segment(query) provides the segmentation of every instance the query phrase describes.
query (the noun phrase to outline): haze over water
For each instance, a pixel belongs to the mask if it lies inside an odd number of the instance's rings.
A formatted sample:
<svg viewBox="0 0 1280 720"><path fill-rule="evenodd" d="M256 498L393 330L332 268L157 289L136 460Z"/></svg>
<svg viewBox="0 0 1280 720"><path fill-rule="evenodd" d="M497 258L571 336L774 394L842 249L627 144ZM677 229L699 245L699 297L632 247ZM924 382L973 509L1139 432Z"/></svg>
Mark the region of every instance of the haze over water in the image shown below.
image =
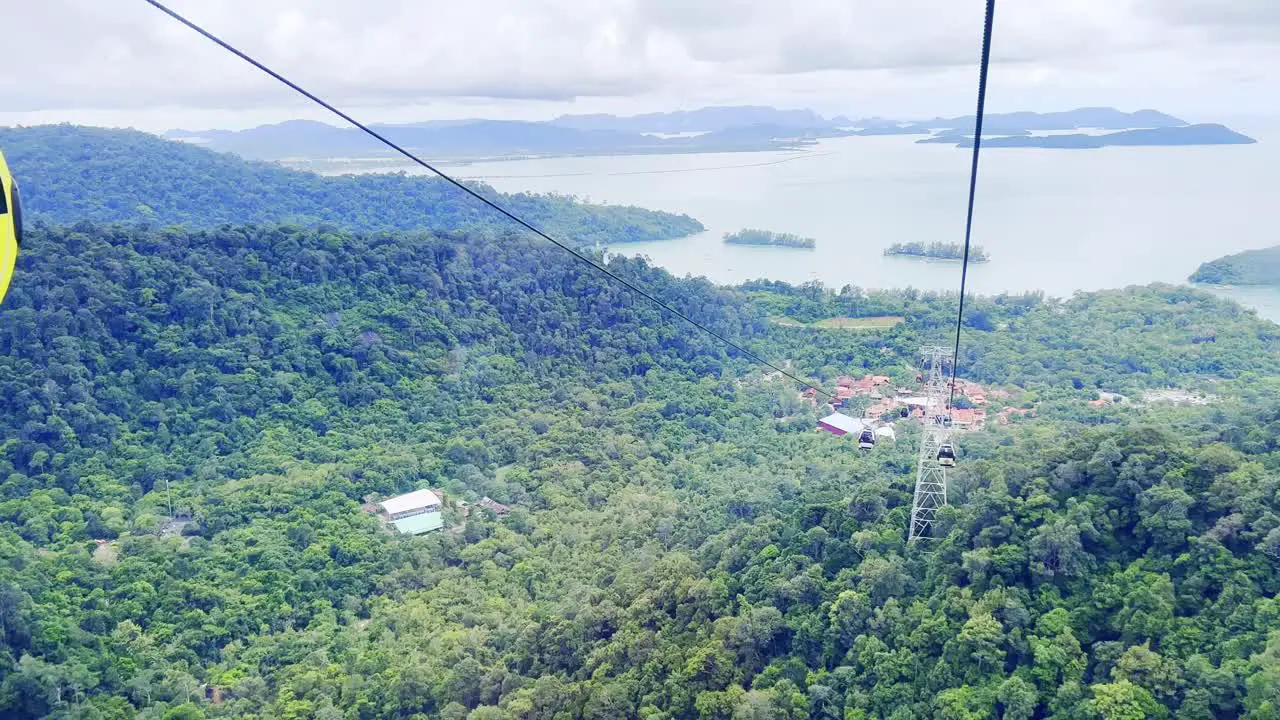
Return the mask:
<svg viewBox="0 0 1280 720"><path fill-rule="evenodd" d="M882 250L893 242L962 242L970 152L947 145L917 145L914 136L833 138L802 152L552 158L470 164L450 168L460 177L482 179L502 191L562 192L594 201L688 213L705 223L708 232L689 239L617 246L610 251L644 255L678 275L702 275L724 284L764 277L796 283L818 280L831 287L956 289L960 266L883 257ZM983 294L1040 290L1061 298L1074 292L1157 282L1182 283L1201 263L1231 252L1280 244L1280 211L1275 194L1280 182L1280 125L1240 128L1260 140L1255 146L1115 147L1097 150L991 149L982 154L973 241L986 249L992 261L970 267L970 289ZM815 237L816 250L727 246L721 235L748 226ZM1280 321L1280 288L1216 290Z"/></svg>

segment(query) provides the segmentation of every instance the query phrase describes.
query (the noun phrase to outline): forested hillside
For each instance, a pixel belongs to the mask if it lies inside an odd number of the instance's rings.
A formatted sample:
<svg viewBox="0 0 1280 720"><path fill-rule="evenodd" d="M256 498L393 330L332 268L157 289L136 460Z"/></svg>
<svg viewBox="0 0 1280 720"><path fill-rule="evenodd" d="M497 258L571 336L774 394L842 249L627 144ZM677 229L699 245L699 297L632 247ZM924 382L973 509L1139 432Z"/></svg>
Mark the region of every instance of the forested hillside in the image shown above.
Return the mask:
<svg viewBox="0 0 1280 720"><path fill-rule="evenodd" d="M1202 264L1189 278L1191 282L1238 285L1280 285L1280 245L1269 248L1251 250L1222 257Z"/></svg>
<svg viewBox="0 0 1280 720"><path fill-rule="evenodd" d="M1041 415L965 437L941 536L926 553L903 542L914 464L913 432L863 455L847 440L813 432L815 413L791 383L774 380L545 245L512 235L349 231L276 225L181 229L84 223L32 231L0 318L0 642L0 716L76 718L895 718L1275 718L1280 703L1280 328L1189 288L1153 287L1082 295L1062 304L1031 295L973 300L961 376L1023 387ZM910 383L918 345L945 338L955 298L762 283L727 290L615 257L610 266L718 331L816 377L876 370ZM392 536L359 507L364 496L432 486L459 500L489 496L515 508L507 517L447 511L452 529L418 538ZM1089 408L1095 390L1211 386L1219 401L1205 407ZM767 318L892 315L907 319L890 331L866 333L776 327ZM188 526L167 526L169 491Z"/></svg>
<svg viewBox="0 0 1280 720"><path fill-rule="evenodd" d="M268 163L251 162L184 143L168 141L137 131L59 125L0 129L0 145L22 186L24 203L31 218L63 223L86 220L140 222L208 227L229 223L291 222L306 225L322 222L355 229L384 230L484 231L508 229L510 223L448 184L432 178L394 174L325 177ZM583 246L676 238L702 231L704 227L691 217L631 207L584 205L561 195L501 195L503 204L542 229L570 243ZM490 187L476 184L483 195L498 196Z"/></svg>

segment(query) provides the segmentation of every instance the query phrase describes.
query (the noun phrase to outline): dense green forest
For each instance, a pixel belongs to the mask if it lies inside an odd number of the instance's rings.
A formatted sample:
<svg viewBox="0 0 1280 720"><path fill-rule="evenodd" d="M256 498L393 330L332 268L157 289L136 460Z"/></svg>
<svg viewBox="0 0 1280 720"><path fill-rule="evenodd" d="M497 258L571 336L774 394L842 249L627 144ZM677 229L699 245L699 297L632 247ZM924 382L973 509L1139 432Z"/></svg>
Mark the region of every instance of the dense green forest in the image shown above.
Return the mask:
<svg viewBox="0 0 1280 720"><path fill-rule="evenodd" d="M964 245L957 243L951 243L935 242L926 244L922 242L909 242L907 243L895 243L885 249L884 255L889 256L919 257L936 259L961 260L964 256ZM971 246L970 251L970 262L980 263L989 261L989 256L981 246Z"/></svg>
<svg viewBox="0 0 1280 720"><path fill-rule="evenodd" d="M1047 299L1038 294L967 298L960 377L1017 389L1023 415L957 439L960 458L936 540L924 548L905 544L917 431L907 423L871 453L813 428L819 409L784 382L634 297L547 244L504 231L453 195L411 200L371 189L352 205L326 181L126 133L41 128L1 132L6 151L44 133L47 152L15 151L51 183L30 194L44 220L30 229L0 324L0 717L86 719L563 720L621 718L726 720L1276 718L1280 703L1280 327L1190 287L1154 286ZM839 375L875 372L913 384L919 347L950 336L956 296L757 281L733 289L673 276L640 260L611 256L609 267L716 332L831 388ZM360 506L366 499L421 487L445 490L447 530L420 537L394 536ZM627 217L560 199L514 198L566 227L615 233ZM1088 405L1102 390L1133 395L1171 386L1214 398L1208 405ZM886 331L854 332L807 327L818 319L902 316ZM479 509L464 518L453 503L485 495L514 508L502 519ZM103 159L134 142L135 177L113 177ZM246 184L254 172L270 178L252 192L188 178L224 176ZM124 224L137 203L165 210L163 217ZM389 189L437 187L423 180L382 178ZM278 207L252 198L270 187Z"/></svg>
<svg viewBox="0 0 1280 720"><path fill-rule="evenodd" d="M966 437L940 539L926 552L903 543L913 464L912 433L869 454L813 429L815 410L780 383L542 244L511 235L352 232L273 225L192 230L84 223L33 231L0 320L1 475L0 708L10 717L111 718L1178 718L1273 717L1280 704L1280 402L1280 328L1190 288L1146 287L1052 301L1033 295L973 299L962 376L1025 385L1040 416ZM917 346L945 337L955 298L907 291L875 293L763 282L728 290L614 257L610 267L722 333L817 377L874 369L910 383ZM417 538L389 536L359 505L364 496L435 486L459 499L488 495L516 508L503 520L477 512L451 530ZM1097 388L1211 385L1222 400L1210 407L1089 408ZM900 314L908 321L880 334L774 327L767 316ZM176 534L167 526L167 487L192 523Z"/></svg>
<svg viewBox="0 0 1280 720"><path fill-rule="evenodd" d="M816 241L812 238L805 237L789 233L782 233L756 229L744 229L734 233L724 233L724 242L728 244L786 247L811 249L816 246Z"/></svg>
<svg viewBox="0 0 1280 720"><path fill-rule="evenodd" d="M1280 245L1270 248L1247 251L1222 257L1202 264L1189 278L1191 282L1230 285L1280 285Z"/></svg>
<svg viewBox="0 0 1280 720"><path fill-rule="evenodd" d="M0 145L21 185L29 218L61 223L80 221L178 223L193 227L212 227L227 223L291 222L306 225L323 221L354 229L383 230L503 230L510 223L442 180L401 174L352 175L327 177L261 162L247 162L237 157L135 131L61 125L0 129ZM582 246L668 239L699 233L705 228L691 217L633 207L584 205L560 195L500 194L478 182L472 186L554 236Z"/></svg>

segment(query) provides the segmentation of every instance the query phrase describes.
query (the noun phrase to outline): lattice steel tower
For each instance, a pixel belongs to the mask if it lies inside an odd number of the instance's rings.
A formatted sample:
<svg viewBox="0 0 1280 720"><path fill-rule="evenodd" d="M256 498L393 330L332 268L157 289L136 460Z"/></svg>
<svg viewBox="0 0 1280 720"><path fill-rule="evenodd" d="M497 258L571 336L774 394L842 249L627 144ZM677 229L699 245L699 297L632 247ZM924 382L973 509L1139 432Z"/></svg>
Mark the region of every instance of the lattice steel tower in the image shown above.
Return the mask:
<svg viewBox="0 0 1280 720"><path fill-rule="evenodd" d="M908 536L909 541L932 538L933 523L938 510L946 504L947 483L946 468L938 463L938 454L941 446L947 443L951 428L950 411L947 407L947 390L943 362L951 350L943 346L923 347L921 353L927 368L923 377L926 402L917 469L917 475Z"/></svg>

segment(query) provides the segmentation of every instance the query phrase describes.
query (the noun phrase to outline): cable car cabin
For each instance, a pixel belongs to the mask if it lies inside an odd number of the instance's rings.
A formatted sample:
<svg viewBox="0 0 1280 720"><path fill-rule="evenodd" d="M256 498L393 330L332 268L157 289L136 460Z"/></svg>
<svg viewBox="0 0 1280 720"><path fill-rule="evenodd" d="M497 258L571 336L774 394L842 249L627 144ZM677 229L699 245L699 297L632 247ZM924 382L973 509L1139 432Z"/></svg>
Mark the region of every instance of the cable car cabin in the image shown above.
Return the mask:
<svg viewBox="0 0 1280 720"><path fill-rule="evenodd" d="M0 153L0 301L2 301L9 287L22 237L21 207L17 186L9 170L2 153Z"/></svg>
<svg viewBox="0 0 1280 720"><path fill-rule="evenodd" d="M955 467L956 463L956 457L953 445L949 443L945 443L940 446L936 459L939 465L946 467Z"/></svg>
<svg viewBox="0 0 1280 720"><path fill-rule="evenodd" d="M874 433L870 428L866 428L860 433L858 444L860 449L869 450L873 448L876 442Z"/></svg>

